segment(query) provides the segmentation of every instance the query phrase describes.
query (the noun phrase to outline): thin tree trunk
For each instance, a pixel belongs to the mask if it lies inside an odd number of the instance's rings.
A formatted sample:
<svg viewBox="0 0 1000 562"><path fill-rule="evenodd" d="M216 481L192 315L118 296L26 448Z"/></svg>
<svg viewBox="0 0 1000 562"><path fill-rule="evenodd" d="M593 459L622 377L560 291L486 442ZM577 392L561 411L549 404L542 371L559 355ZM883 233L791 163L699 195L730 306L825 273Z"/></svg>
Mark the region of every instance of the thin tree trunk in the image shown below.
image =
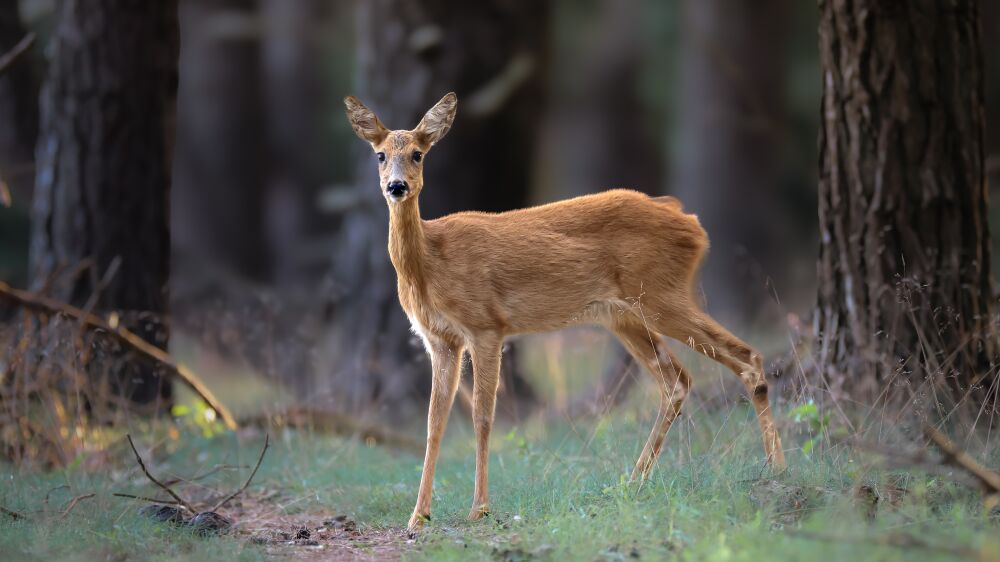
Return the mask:
<svg viewBox="0 0 1000 562"><path fill-rule="evenodd" d="M38 132L38 93L32 70L30 52L0 75L0 180L8 182L15 196L27 197L30 193L33 182L33 154ZM6 53L21 41L27 33L21 21L17 1L0 2L0 53Z"/></svg>
<svg viewBox="0 0 1000 562"><path fill-rule="evenodd" d="M36 186L32 219L31 278L34 289L45 287L53 297L82 307L95 294L99 294L98 311L119 311L123 323L149 342L164 349L168 342L168 304L169 242L168 209L177 73L177 2L137 2L129 0L69 0L59 3L49 47L49 72L42 91ZM128 362L116 376L117 390L139 404L169 399L171 387L151 366ZM93 265L84 275L59 275L60 268L73 268L90 260ZM100 277L119 259L118 272L101 288Z"/></svg>
<svg viewBox="0 0 1000 562"><path fill-rule="evenodd" d="M786 129L783 109L787 0L690 0L683 4L682 52L678 141L674 167L674 190L690 212L697 213L710 236L712 248L701 274L708 310L726 325L745 326L757 320L771 296L768 278L781 278L783 253L778 248L787 243L774 216L779 215L779 147Z"/></svg>
<svg viewBox="0 0 1000 562"><path fill-rule="evenodd" d="M821 337L820 364L833 384L851 385L852 392L878 392L898 375L910 385L925 377L961 392L984 383L995 359L987 195L984 164L983 57L981 48L979 1L916 0L902 4L893 0L821 0L819 34L823 81L822 118L820 136L819 218L821 231L818 302L814 326Z"/></svg>
<svg viewBox="0 0 1000 562"><path fill-rule="evenodd" d="M983 11L982 34L984 41L984 51L992 54L985 58L985 74L986 158L987 173L990 184L995 188L1000 186L1000 57L995 54L1000 48L1000 2L992 1L982 2Z"/></svg>
<svg viewBox="0 0 1000 562"><path fill-rule="evenodd" d="M269 278L270 263L264 225L265 190L267 169L265 123L261 68L261 31L256 2L249 0L185 0L180 3L183 41L179 103L177 179L172 202L175 213L173 227L175 252L184 276L178 279L178 284L189 285L188 275L194 275L193 284L204 271L221 271L239 278L260 281Z"/></svg>
<svg viewBox="0 0 1000 562"><path fill-rule="evenodd" d="M267 122L268 153L272 162L266 200L266 230L273 260L273 279L281 285L303 286L307 280L320 277L329 264L329 255L313 251L315 237L329 230L328 220L319 210L317 203L319 191L329 182L324 165L330 158L323 134L328 123L316 116L335 115L339 108L339 100L326 91L323 73L316 71L325 64L320 42L325 17L335 8L323 0L263 0L261 9L266 28L262 56Z"/></svg>
<svg viewBox="0 0 1000 562"><path fill-rule="evenodd" d="M379 0L358 2L358 28L360 73L359 96L392 128L413 128L427 109L450 90L459 95L459 116L448 137L428 154L421 203L423 218L433 218L458 210L498 211L523 206L527 201L539 125L544 104L544 71L548 25L548 2L514 3L496 0L452 4L433 0ZM395 276L386 253L387 215L375 176L376 168L370 152L359 151L360 169L358 187L363 209L351 210L344 216L342 250L335 265L341 300L335 314L343 320L331 346L327 380L341 406L357 410L374 402L401 415L414 398L428 393L430 382L422 349L412 343L408 323L397 301ZM505 360L508 388L512 387L509 368L515 363L509 355Z"/></svg>
<svg viewBox="0 0 1000 562"><path fill-rule="evenodd" d="M564 164L547 183L562 196L574 196L612 188L625 187L653 194L662 194L665 169L664 155L650 128L657 125L649 122L639 92L644 53L648 52L637 29L642 25L644 4L639 0L603 0L594 17L601 22L601 34L589 42L577 70L584 88L567 94L571 99L552 108L554 125L559 129L553 133L554 150L563 152L551 160ZM600 379L595 386L573 399L567 410L572 414L589 414L604 408L609 408L625 400L634 383L643 379L635 375L634 360L621 346L613 345Z"/></svg>

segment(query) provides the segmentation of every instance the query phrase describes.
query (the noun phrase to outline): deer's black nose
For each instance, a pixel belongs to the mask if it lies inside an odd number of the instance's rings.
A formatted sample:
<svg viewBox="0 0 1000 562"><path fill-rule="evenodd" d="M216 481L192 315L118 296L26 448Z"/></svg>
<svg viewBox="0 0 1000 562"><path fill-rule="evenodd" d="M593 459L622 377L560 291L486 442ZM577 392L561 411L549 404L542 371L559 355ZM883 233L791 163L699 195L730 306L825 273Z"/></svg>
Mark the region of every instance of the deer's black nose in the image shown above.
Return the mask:
<svg viewBox="0 0 1000 562"><path fill-rule="evenodd" d="M386 189L390 196L397 198L401 197L407 193L409 189L407 182L398 180L394 180L389 182Z"/></svg>

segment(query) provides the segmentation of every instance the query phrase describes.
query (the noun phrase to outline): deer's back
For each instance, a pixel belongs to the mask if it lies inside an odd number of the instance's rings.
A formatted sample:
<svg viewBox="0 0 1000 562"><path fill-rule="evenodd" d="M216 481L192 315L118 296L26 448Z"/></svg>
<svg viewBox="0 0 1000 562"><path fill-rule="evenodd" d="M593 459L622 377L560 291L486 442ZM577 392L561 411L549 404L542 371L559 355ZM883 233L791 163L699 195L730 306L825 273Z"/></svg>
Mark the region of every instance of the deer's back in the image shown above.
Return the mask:
<svg viewBox="0 0 1000 562"><path fill-rule="evenodd" d="M500 322L516 333L521 325L553 329L587 319L579 318L582 309L595 303L634 299L649 291L689 293L691 282L707 246L707 237L694 215L686 214L674 198L652 198L631 190L615 190L545 205L501 213L462 212L426 223L432 266L428 273L445 310L450 301L467 311L471 305L479 311L484 325Z"/></svg>

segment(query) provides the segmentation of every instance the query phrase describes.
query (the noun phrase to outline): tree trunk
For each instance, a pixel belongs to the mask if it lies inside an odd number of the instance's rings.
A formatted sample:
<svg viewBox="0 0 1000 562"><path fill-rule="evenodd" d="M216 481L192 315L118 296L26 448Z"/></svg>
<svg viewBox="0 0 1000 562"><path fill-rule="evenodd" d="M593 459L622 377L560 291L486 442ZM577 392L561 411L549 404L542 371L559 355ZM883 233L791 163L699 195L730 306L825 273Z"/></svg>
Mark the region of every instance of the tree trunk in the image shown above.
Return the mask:
<svg viewBox="0 0 1000 562"><path fill-rule="evenodd" d="M335 8L323 0L263 0L261 8L267 31L263 47L262 59L267 113L268 151L273 164L267 189L266 216L268 242L271 248L273 279L282 286L305 286L311 280L321 277L329 265L329 254L315 252L315 237L327 231L329 220L320 212L317 202L320 190L330 182L325 165L330 159L324 131L328 122L316 116L338 115L340 102L326 90L322 72L316 70L326 64L320 42L325 17Z"/></svg>
<svg viewBox="0 0 1000 562"><path fill-rule="evenodd" d="M701 276L709 311L722 322L735 328L757 321L771 297L768 278L781 278L783 252L775 250L786 243L779 222L772 218L782 214L779 202L779 148L786 130L783 105L787 0L690 0L683 4L683 18L678 147L675 155L674 190L689 212L698 214L711 239L711 248Z"/></svg>
<svg viewBox="0 0 1000 562"><path fill-rule="evenodd" d="M833 384L852 385L852 393L877 392L896 378L914 386L924 377L935 384L945 382L958 393L983 383L995 357L987 199L984 164L983 57L981 51L979 1L914 0L903 4L894 0L821 0L819 34L823 81L819 190L820 254L818 266L819 287L815 326L820 338L820 364Z"/></svg>
<svg viewBox="0 0 1000 562"><path fill-rule="evenodd" d="M169 340L167 322L169 255L168 202L177 74L177 7L175 2L138 2L131 0L68 0L58 4L55 26L49 47L49 72L43 88L30 256L32 285L36 290L44 287L56 298L80 306L99 293L98 311L119 311L123 324L154 345L165 349ZM152 366L128 362L117 375L117 390L137 403L170 399L170 385ZM61 268L74 268L88 261L93 265L82 275L59 275ZM100 287L100 279L117 260L120 264L116 274Z"/></svg>
<svg viewBox="0 0 1000 562"><path fill-rule="evenodd" d="M527 202L544 96L544 70L548 24L548 2L515 3L491 0L453 4L434 0L380 0L359 2L359 95L391 129L414 128L424 112L450 90L459 96L458 117L448 137L427 155L421 207L425 220L460 210L500 211L522 206ZM419 346L413 345L407 321L398 304L394 272L386 254L387 212L376 182L376 166L369 150L359 148L360 173L357 187L361 208L348 211L343 219L341 252L335 265L341 299L335 313L342 321L326 361L331 375L327 381L341 407L358 410L374 402L399 415L416 396L427 395L430 386L429 367ZM505 357L508 387L513 359Z"/></svg>
<svg viewBox="0 0 1000 562"><path fill-rule="evenodd" d="M994 188L1000 186L1000 56L993 55L985 58L985 78L986 142L986 164L988 180ZM982 37L986 38L985 49L991 53L996 53L1000 45L1000 2L992 1L982 2L983 12Z"/></svg>
<svg viewBox="0 0 1000 562"><path fill-rule="evenodd" d="M16 196L28 197L33 180L33 153L37 136L38 122L37 89L32 72L31 53L26 53L19 61L0 75L0 181L7 181ZM6 53L22 40L27 33L20 19L18 1L0 2L0 54Z"/></svg>
<svg viewBox="0 0 1000 562"><path fill-rule="evenodd" d="M173 226L175 254L180 265L177 270L195 279L179 278L177 284L214 284L221 277L220 272L242 279L261 281L270 277L270 263L264 225L265 190L267 168L265 123L261 68L261 27L256 2L249 0L186 0L181 2L182 40L176 187L172 203L175 213ZM206 272L209 280L198 279Z"/></svg>
<svg viewBox="0 0 1000 562"><path fill-rule="evenodd" d="M665 169L664 154L651 128L663 125L650 122L639 91L646 44L637 30L642 24L645 4L640 0L602 0L593 18L600 23L600 35L587 37L584 43L586 49L570 75L579 76L582 87L563 93L562 102L551 109L552 129L548 143L555 154L547 163L551 172L547 187L563 197L570 197L612 188L625 187L655 195L662 194ZM622 346L612 345L600 378L596 385L573 399L569 404L561 404L571 415L596 413L626 400L634 382L643 380L635 375L635 362ZM554 170L552 161L563 165Z"/></svg>

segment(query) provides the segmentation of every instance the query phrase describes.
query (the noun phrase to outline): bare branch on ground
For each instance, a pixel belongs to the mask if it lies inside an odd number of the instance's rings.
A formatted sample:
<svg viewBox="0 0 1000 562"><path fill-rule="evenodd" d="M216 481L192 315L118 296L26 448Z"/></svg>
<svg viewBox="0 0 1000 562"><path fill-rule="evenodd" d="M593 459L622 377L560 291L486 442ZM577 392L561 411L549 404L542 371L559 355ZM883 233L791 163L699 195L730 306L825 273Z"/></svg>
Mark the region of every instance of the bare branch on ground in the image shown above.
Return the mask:
<svg viewBox="0 0 1000 562"><path fill-rule="evenodd" d="M139 500L157 504L172 505L182 505L175 500L153 498L124 493L113 493L112 495L116 497Z"/></svg>
<svg viewBox="0 0 1000 562"><path fill-rule="evenodd" d="M192 513L197 513L193 506L179 496L168 486L162 483L153 476L151 475L136 448L130 434L128 434L127 439L131 448L140 467L148 479L160 488L167 492L170 496L174 498L179 504L187 509Z"/></svg>
<svg viewBox="0 0 1000 562"><path fill-rule="evenodd" d="M944 454L943 462L961 469L974 477L987 492L994 493L1000 492L1000 474L993 471L983 466L952 442L944 433L929 425L924 425L923 430L925 434Z"/></svg>
<svg viewBox="0 0 1000 562"><path fill-rule="evenodd" d="M79 502L83 500L88 499L95 497L96 493L88 493L82 495L76 496L70 500L66 508L60 513L59 519L62 519L69 515L69 514L76 506Z"/></svg>
<svg viewBox="0 0 1000 562"><path fill-rule="evenodd" d="M0 506L0 513L8 516L15 520L27 520L27 517L20 513L9 509L2 506Z"/></svg>
<svg viewBox="0 0 1000 562"><path fill-rule="evenodd" d="M92 329L97 329L110 333L130 347L163 366L169 374L178 378L201 398L210 407L217 412L227 427L234 430L239 426L230 410L219 401L204 383L201 378L189 369L173 362L165 352L122 326L112 326L102 318L71 305L28 291L15 289L0 280L0 296L23 306L56 314L64 314L75 319Z"/></svg>
<svg viewBox="0 0 1000 562"><path fill-rule="evenodd" d="M265 434L265 442L255 466L248 478L245 482L242 487L220 501L208 511L216 511L243 492L248 487L258 470L261 464L266 452L269 447L269 434Z"/></svg>

